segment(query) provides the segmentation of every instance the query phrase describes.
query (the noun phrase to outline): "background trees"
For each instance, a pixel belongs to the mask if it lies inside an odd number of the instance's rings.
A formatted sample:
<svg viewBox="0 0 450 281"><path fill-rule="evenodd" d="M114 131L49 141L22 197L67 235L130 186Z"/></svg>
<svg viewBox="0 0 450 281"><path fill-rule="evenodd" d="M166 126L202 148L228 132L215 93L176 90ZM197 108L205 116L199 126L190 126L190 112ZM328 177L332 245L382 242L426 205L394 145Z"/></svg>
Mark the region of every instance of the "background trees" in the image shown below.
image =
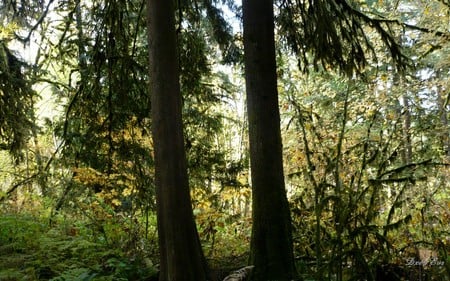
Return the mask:
<svg viewBox="0 0 450 281"><path fill-rule="evenodd" d="M437 280L448 275L448 133L448 64L447 5L440 1L314 1L284 1L275 3L275 40L284 177L292 219L293 251L298 272L306 279L375 279L390 272L418 279L421 273ZM1 5L1 44L19 63L16 73L2 63L2 103L9 106L1 108L2 144L0 175L1 224L0 231L1 275L13 279L118 279L137 280L154 277L160 263L157 243L154 171L154 143L150 136L150 103L146 84L149 80L145 1L75 1L43 2L5 1ZM252 210L248 146L242 62L243 42L239 26L241 10L235 4L216 1L181 1L174 14L177 31L185 147L194 215L205 256L219 280L226 272L248 263L252 226L257 227L260 219L249 217ZM427 251L440 262L438 266L407 267L404 262L409 258L419 259ZM20 136L15 156L9 155L13 136ZM14 88L12 72L17 74L25 88Z"/></svg>

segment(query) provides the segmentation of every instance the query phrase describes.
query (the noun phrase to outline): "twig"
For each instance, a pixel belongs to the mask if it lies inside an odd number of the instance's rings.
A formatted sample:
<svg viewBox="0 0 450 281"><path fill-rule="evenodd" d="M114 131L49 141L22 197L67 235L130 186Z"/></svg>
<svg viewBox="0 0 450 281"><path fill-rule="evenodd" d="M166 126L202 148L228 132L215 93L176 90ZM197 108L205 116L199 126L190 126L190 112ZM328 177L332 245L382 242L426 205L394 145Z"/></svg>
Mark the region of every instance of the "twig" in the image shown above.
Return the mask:
<svg viewBox="0 0 450 281"><path fill-rule="evenodd" d="M49 0L49 1L43 13L40 17L36 23L30 30L28 34L25 38L22 38L16 34L16 36L21 42L26 43L30 40L31 37L33 32L41 25L47 15L49 11L50 5L55 1L53 0Z"/></svg>

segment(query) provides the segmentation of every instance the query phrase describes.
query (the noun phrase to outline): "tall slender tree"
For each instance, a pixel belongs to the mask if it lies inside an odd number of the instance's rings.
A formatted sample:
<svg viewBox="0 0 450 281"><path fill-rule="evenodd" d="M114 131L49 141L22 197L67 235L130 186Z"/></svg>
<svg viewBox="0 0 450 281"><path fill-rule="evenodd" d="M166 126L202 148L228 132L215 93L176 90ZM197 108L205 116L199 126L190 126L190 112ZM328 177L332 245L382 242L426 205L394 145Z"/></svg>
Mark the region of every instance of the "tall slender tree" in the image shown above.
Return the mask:
<svg viewBox="0 0 450 281"><path fill-rule="evenodd" d="M249 131L251 172L253 195L253 219L250 262L255 266L252 276L253 280L293 280L295 273L292 243L291 222L290 213L285 188L282 158L282 148L278 99L274 35L274 23L273 0L243 0L244 55Z"/></svg>
<svg viewBox="0 0 450 281"><path fill-rule="evenodd" d="M204 258L195 224L191 205L187 172L181 114L182 110L179 77L179 68L176 43L176 33L174 21L174 1L148 0L148 26L150 73L150 81L152 116L152 130L154 143L158 229L160 253L160 281L199 281L207 279L207 266Z"/></svg>

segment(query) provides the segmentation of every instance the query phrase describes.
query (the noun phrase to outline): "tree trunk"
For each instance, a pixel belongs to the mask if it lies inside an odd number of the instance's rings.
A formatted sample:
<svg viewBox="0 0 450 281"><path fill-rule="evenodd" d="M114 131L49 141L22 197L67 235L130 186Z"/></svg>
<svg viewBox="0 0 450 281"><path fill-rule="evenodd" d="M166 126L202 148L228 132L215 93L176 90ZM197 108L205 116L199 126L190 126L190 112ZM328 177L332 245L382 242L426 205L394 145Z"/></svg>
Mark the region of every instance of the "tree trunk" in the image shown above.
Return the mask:
<svg viewBox="0 0 450 281"><path fill-rule="evenodd" d="M253 219L250 263L255 266L252 276L252 280L292 280L295 275L292 244L291 223L290 213L285 189L282 159L282 150L279 113L275 54L273 2L269 0L243 0L243 7L244 49L245 53L245 70L249 132L253 203L252 207Z"/></svg>
<svg viewBox="0 0 450 281"><path fill-rule="evenodd" d="M152 112L152 129L154 145L158 230L160 253L160 281L202 281L207 279L207 268L201 247L194 219L191 205L183 137L181 110L181 99L179 79L179 71L174 18L174 5L173 1L148 0L148 26L150 69L150 84Z"/></svg>
<svg viewBox="0 0 450 281"><path fill-rule="evenodd" d="M450 159L450 129L449 122L447 118L447 114L448 114L446 109L447 105L444 96L445 92L442 88L442 86L438 86L437 94L437 98L438 110L441 123L442 129L440 129L440 135L442 146L443 151L446 158Z"/></svg>
<svg viewBox="0 0 450 281"><path fill-rule="evenodd" d="M412 161L412 152L411 131L410 133L411 127L411 114L409 102L409 99L406 92L402 97L403 103L403 113L402 111L403 119L403 147L404 145L403 152L403 160L404 164L410 164Z"/></svg>

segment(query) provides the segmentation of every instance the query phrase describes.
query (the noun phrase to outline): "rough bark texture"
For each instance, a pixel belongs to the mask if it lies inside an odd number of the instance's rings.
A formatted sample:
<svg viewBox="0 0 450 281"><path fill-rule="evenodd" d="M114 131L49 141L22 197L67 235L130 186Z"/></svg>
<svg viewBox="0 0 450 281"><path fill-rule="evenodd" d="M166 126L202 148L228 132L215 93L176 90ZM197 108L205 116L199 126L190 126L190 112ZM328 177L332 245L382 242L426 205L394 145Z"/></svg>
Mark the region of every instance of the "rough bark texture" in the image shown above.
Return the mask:
<svg viewBox="0 0 450 281"><path fill-rule="evenodd" d="M160 281L202 281L207 279L207 266L203 255L196 228L191 205L184 147L181 111L181 98L179 80L179 71L174 20L174 5L172 0L148 0L148 19L150 71L150 85L152 108L152 129L154 145L158 228L160 255Z"/></svg>
<svg viewBox="0 0 450 281"><path fill-rule="evenodd" d="M252 275L252 280L293 280L295 273L292 246L291 221L289 208L285 190L282 159L282 150L278 101L275 53L273 4L272 0L243 0L243 7L244 47L245 51L245 71L249 128L250 153L253 196L253 220L250 263L255 266Z"/></svg>

